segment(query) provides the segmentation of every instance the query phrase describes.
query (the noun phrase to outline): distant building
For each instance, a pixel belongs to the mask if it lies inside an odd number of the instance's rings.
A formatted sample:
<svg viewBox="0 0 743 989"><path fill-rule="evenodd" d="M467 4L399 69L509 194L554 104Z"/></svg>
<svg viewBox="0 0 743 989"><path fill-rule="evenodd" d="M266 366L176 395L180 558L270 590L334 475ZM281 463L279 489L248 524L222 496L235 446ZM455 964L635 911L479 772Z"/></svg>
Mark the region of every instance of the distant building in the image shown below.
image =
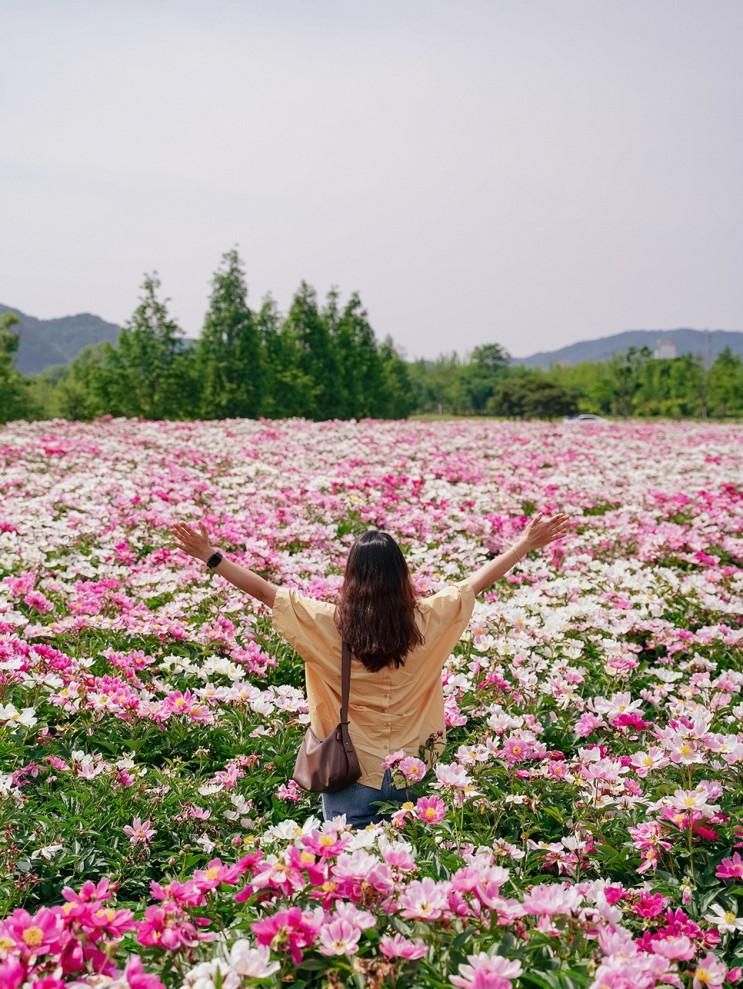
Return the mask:
<svg viewBox="0 0 743 989"><path fill-rule="evenodd" d="M677 348L672 338L657 338L655 344L654 359L672 359L678 356Z"/></svg>

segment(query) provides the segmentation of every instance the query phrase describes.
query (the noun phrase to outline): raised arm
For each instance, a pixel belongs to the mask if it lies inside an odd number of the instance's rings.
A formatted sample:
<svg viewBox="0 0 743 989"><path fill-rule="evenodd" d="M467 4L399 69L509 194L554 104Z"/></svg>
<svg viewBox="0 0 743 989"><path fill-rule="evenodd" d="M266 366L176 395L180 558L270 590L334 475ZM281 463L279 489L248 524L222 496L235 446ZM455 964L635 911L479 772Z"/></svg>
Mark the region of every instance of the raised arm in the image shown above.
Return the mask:
<svg viewBox="0 0 743 989"><path fill-rule="evenodd" d="M542 513L538 513L531 520L517 541L501 555L489 561L466 579L477 594L502 577L531 550L538 549L567 534L570 529L569 516L561 514L545 519Z"/></svg>
<svg viewBox="0 0 743 989"><path fill-rule="evenodd" d="M273 608L277 587L252 571L223 558L213 570L235 586ZM178 543L178 548L189 555L204 562L214 553L216 548L211 545L205 526L200 523L198 532L185 522L171 524L171 530Z"/></svg>

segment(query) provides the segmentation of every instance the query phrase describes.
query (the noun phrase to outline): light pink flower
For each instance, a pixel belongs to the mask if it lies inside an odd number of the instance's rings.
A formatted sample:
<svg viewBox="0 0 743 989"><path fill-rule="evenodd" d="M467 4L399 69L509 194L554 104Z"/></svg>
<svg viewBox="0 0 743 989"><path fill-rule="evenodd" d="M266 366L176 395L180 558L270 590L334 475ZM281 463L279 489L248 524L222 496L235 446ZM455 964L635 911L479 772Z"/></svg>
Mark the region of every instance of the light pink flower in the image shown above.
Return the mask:
<svg viewBox="0 0 743 989"><path fill-rule="evenodd" d="M361 934L360 929L343 919L338 919L324 925L320 928L318 940L318 949L322 954L330 956L355 954L358 950L358 944Z"/></svg>
<svg viewBox="0 0 743 989"><path fill-rule="evenodd" d="M155 829L151 827L151 822L149 819L142 821L140 817L135 817L130 825L126 825L123 829L124 833L130 837L130 844L135 845L139 844L148 845L153 837L156 833Z"/></svg>
<svg viewBox="0 0 743 989"><path fill-rule="evenodd" d="M421 781L426 774L427 768L424 762L418 758L407 756L400 761L398 768L405 778L407 782L415 783Z"/></svg>
<svg viewBox="0 0 743 989"><path fill-rule="evenodd" d="M689 960L694 957L696 952L694 946L688 937L684 935L670 935L661 939L656 939L651 942L651 948L654 953L670 960Z"/></svg>
<svg viewBox="0 0 743 989"><path fill-rule="evenodd" d="M481 952L476 955L468 956L468 964L459 964L459 976L450 976L450 982L458 989L511 989L512 980L518 977L522 972L521 962L517 960L509 960L492 949L489 953Z"/></svg>
<svg viewBox="0 0 743 989"><path fill-rule="evenodd" d="M424 920L434 920L440 918L447 906L447 901L450 885L446 882L438 883L427 877L423 879L411 882L400 897L399 903L403 917Z"/></svg>
<svg viewBox="0 0 743 989"><path fill-rule="evenodd" d="M727 972L727 966L718 960L716 956L709 952L697 965L693 977L693 989L720 989L723 985Z"/></svg>
<svg viewBox="0 0 743 989"><path fill-rule="evenodd" d="M397 933L392 937L388 935L383 936L380 941L380 950L386 957L393 958L400 958L406 960L416 960L426 956L428 949L422 942L410 940Z"/></svg>

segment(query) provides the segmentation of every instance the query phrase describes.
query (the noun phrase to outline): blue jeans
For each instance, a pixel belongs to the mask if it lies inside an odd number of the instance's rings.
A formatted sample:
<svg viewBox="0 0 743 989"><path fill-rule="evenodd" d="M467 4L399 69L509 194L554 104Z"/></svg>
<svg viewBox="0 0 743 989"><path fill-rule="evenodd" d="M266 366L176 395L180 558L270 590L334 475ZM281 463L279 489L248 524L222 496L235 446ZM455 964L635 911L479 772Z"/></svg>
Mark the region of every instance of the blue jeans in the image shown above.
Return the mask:
<svg viewBox="0 0 743 989"><path fill-rule="evenodd" d="M381 790L357 782L334 793L322 793L322 802L323 816L326 821L338 815L345 814L347 823L355 828L362 828L371 823L376 823L389 818L389 814L381 815L376 808L371 805L378 801L396 801L401 803L409 799L407 788L398 788L393 785L391 770L387 769L384 773Z"/></svg>

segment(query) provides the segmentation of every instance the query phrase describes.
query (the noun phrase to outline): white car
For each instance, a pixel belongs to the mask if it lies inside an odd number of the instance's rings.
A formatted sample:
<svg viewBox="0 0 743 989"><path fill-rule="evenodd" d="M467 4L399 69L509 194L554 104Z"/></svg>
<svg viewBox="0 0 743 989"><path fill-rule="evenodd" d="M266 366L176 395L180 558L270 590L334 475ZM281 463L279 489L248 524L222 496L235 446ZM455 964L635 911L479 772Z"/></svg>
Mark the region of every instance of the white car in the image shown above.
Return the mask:
<svg viewBox="0 0 743 989"><path fill-rule="evenodd" d="M584 413L576 416L565 416L563 422L607 422L608 420L598 415L588 413Z"/></svg>

